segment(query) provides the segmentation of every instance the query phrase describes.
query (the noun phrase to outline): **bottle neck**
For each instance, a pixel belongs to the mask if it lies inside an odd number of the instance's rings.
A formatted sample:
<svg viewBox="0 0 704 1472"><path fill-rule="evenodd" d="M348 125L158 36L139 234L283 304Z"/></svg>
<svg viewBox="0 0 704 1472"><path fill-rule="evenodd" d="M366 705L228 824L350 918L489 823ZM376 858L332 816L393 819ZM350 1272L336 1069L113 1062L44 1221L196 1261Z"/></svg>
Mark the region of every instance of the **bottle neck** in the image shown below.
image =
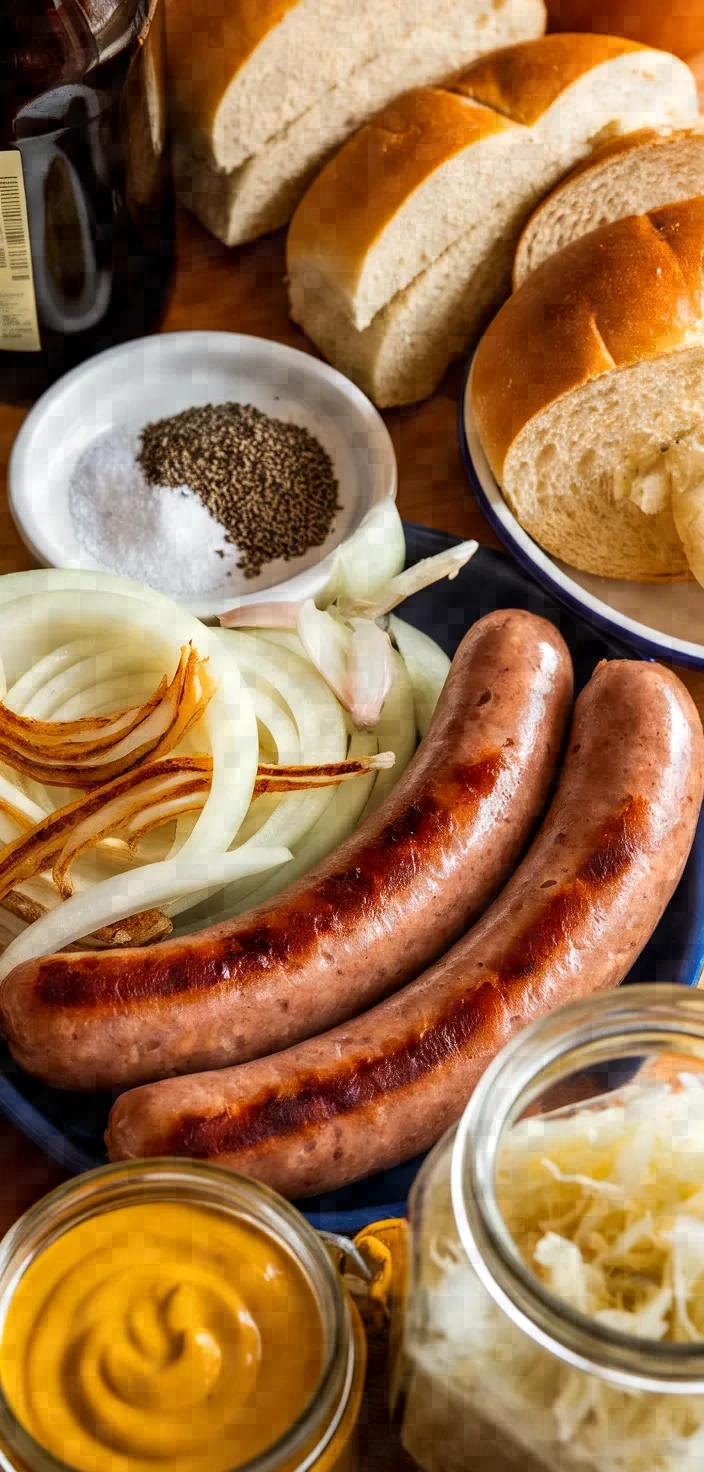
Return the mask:
<svg viewBox="0 0 704 1472"><path fill-rule="evenodd" d="M98 60L96 45L84 13L75 0L62 0L56 5L53 0L9 0L2 8L2 37L0 45L0 108L2 112L2 141L12 141L16 114L36 98L61 86L79 83Z"/></svg>
<svg viewBox="0 0 704 1472"><path fill-rule="evenodd" d="M616 1092L639 1085L653 1060L676 1059L700 1070L704 1065L704 994L683 987L657 984L627 987L565 1008L522 1032L495 1060L473 1095L460 1124L453 1148L451 1171L452 1202L459 1237L478 1277L507 1317L540 1346L565 1363L620 1386L641 1391L692 1394L704 1394L704 1345L643 1340L597 1323L552 1294L525 1263L503 1217L496 1191L497 1162L515 1124L530 1115L560 1112L562 1117L613 1102Z"/></svg>

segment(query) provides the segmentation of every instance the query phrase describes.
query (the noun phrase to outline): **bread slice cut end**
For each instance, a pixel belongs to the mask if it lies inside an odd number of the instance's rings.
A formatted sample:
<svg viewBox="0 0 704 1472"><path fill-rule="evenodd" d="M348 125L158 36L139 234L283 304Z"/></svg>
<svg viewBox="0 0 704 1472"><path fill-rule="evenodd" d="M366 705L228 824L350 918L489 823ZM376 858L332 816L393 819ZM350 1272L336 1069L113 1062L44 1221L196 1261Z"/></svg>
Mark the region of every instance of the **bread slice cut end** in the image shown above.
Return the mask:
<svg viewBox="0 0 704 1472"><path fill-rule="evenodd" d="M657 494L659 456L665 465L668 456L688 436L704 425L704 342L601 375L551 403L522 429L509 449L503 466L502 491L511 510L528 534L551 555L568 565L599 576L637 581L670 581L691 577L690 565L675 523L667 476L663 494Z"/></svg>

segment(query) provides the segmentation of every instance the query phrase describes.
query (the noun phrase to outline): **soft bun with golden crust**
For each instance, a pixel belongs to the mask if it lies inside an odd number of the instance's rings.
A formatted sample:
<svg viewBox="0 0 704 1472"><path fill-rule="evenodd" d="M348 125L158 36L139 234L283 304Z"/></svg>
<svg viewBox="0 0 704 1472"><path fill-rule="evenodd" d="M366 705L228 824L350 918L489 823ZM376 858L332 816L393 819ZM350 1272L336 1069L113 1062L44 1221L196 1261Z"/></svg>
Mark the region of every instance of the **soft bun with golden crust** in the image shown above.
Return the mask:
<svg viewBox="0 0 704 1472"><path fill-rule="evenodd" d="M520 236L513 267L514 289L549 256L583 234L631 214L641 214L665 205L704 194L704 124L698 124L684 129L641 129L605 143L572 171L534 211Z"/></svg>
<svg viewBox="0 0 704 1472"><path fill-rule="evenodd" d="M477 350L469 392L478 435L494 475L514 515L534 539L552 555L586 572L634 580L669 580L688 577L699 556L691 545L692 507L691 465L704 421L704 198L699 197L606 225L578 239L548 259L524 281L490 325ZM687 465L687 517L683 507L683 454Z"/></svg>
<svg viewBox="0 0 704 1472"><path fill-rule="evenodd" d="M330 361L382 406L412 402L434 391L452 358L463 352L508 291L516 240L532 209L601 140L645 124L686 124L699 114L693 73L678 58L618 38L590 35L550 36L504 48L477 61L449 85L408 91L361 129L325 167L299 204L288 233L287 260L292 315Z"/></svg>

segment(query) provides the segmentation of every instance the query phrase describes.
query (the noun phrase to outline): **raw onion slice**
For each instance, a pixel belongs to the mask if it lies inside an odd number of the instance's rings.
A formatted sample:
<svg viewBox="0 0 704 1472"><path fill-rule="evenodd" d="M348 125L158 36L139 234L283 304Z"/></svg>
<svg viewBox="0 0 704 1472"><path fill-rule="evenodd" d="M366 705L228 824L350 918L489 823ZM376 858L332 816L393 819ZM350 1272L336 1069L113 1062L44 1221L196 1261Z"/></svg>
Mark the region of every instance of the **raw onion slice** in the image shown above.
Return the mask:
<svg viewBox="0 0 704 1472"><path fill-rule="evenodd" d="M451 666L451 661L437 643L427 635L392 614L389 619L389 632L406 666L413 689L417 729L422 740L426 735Z"/></svg>
<svg viewBox="0 0 704 1472"><path fill-rule="evenodd" d="M29 826L33 826L46 816L47 809L42 807L27 796L21 788L17 785L16 774L12 772L12 779L0 772L0 797L9 804L18 808Z"/></svg>
<svg viewBox="0 0 704 1472"><path fill-rule="evenodd" d="M300 761L307 764L329 761L342 761L347 757L348 735L342 711L330 689L305 657L272 646L259 634L223 633L219 636L231 648L246 679L256 686L260 686L266 673L269 691L276 691L295 721L300 740ZM284 795L275 808L255 830L257 843L283 844L293 849L319 820L332 797L333 788ZM238 847L253 839L251 823L259 824L259 815L254 808L237 836ZM257 803L270 801L266 796Z"/></svg>
<svg viewBox="0 0 704 1472"><path fill-rule="evenodd" d="M114 876L87 890L77 893L29 927L10 944L0 959L0 981L22 963L57 951L91 933L99 926L115 923L133 915L136 902L146 910L198 892L217 889L243 875L260 873L284 863L291 857L290 850L283 848L250 848L223 853L213 853L204 858L180 855L170 861L142 866L139 871Z"/></svg>
<svg viewBox="0 0 704 1472"><path fill-rule="evenodd" d="M413 689L408 671L402 658L396 651L392 651L395 671L395 677L391 690L383 708L379 722L375 728L375 734L380 746L394 751L396 759L394 766L379 773L364 813L365 817L379 806L391 792L411 761L417 746L416 720Z"/></svg>
<svg viewBox="0 0 704 1472"><path fill-rule="evenodd" d="M299 845L291 860L254 885L230 885L218 896L216 913L202 916L199 910L189 910L175 928L176 936L186 934L202 921L210 923L228 920L273 896L308 872L351 834L358 825L379 775L371 766L356 781L337 785L324 812ZM354 731L349 748L349 761L365 763L374 756L377 740L375 733Z"/></svg>
<svg viewBox="0 0 704 1472"><path fill-rule="evenodd" d="M351 619L359 617L375 620L384 617L407 598L442 579L453 580L477 552L479 544L475 541L466 541L433 556L420 561L394 577L371 599L341 597L337 605L338 611L343 618Z"/></svg>
<svg viewBox="0 0 704 1472"><path fill-rule="evenodd" d="M11 819L21 831L26 833L34 827L34 823L24 810L0 795L0 810L11 818Z"/></svg>
<svg viewBox="0 0 704 1472"><path fill-rule="evenodd" d="M249 690L232 653L221 645L221 634L201 624L171 600L113 575L51 569L40 572L12 575L0 581L0 601L6 633L2 651L10 684L54 646L70 644L91 631L97 648L116 647L116 664L120 663L120 651L129 650L131 662L143 659L144 667L160 670L175 666L178 650L190 641L209 662L209 672L217 686L197 728L199 750L209 750L213 757L213 778L210 795L186 842L192 855L226 851L238 830L250 804L258 753L256 724ZM91 692L86 689L84 710L70 714L92 713ZM38 786L34 800L42 803ZM127 698L120 705L136 704Z"/></svg>
<svg viewBox="0 0 704 1472"><path fill-rule="evenodd" d="M308 656L359 728L371 728L377 723L394 679L393 651L388 636L373 620L354 619L349 626L331 613L318 610L313 600L306 600L299 608L297 632Z"/></svg>
<svg viewBox="0 0 704 1472"><path fill-rule="evenodd" d="M75 825L63 842L54 861L52 874L54 885L65 899L74 892L69 870L76 859L100 840L120 829L138 812L142 819L157 806L161 808L165 799L179 800L179 813L203 806L208 796L212 773L212 762L209 756L162 759L162 763L150 763L143 781L135 780L129 787L122 783L111 784L113 791L101 789L93 795L95 799L104 798L100 804L86 800L81 805L71 804ZM65 827L60 816L68 810L62 809L55 814L54 827L64 835ZM0 855L0 877L2 873L2 855Z"/></svg>
<svg viewBox="0 0 704 1472"><path fill-rule="evenodd" d="M31 878L53 862L53 882L63 899L74 893L70 868L80 855L119 829L132 845L151 829L205 804L212 778L212 759L206 755L163 758L119 778L104 787L57 810L10 844L0 853L0 899L19 881ZM381 770L393 764L392 752L337 763L285 767L267 764L261 765L254 792L289 792L302 789L332 786L359 776L367 770Z"/></svg>
<svg viewBox="0 0 704 1472"><path fill-rule="evenodd" d="M84 939L97 948L109 948L130 945L142 945L165 939L174 930L171 921L159 909L152 909L100 929ZM16 890L11 890L2 899L0 907L28 925L35 923L48 913L50 908Z"/></svg>
<svg viewBox="0 0 704 1472"><path fill-rule="evenodd" d="M98 641L93 637L76 640L52 650L27 668L5 695L5 704L16 713L31 716L40 716L40 711L34 709L35 698L40 694L44 695L51 681L65 675L67 670L73 669L77 663L89 657L95 658L106 651L105 640ZM108 648L114 648L114 638ZM43 705L43 698L39 703Z"/></svg>

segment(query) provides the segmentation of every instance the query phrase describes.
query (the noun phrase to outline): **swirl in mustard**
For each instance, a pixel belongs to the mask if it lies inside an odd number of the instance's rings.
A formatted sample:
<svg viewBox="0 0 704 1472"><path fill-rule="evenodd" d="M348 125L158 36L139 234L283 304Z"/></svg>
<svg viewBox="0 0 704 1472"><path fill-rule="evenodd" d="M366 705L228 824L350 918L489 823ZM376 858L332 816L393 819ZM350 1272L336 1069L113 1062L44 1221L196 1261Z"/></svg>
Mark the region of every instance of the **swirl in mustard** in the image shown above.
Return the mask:
<svg viewBox="0 0 704 1472"><path fill-rule="evenodd" d="M323 1329L313 1290L292 1257L257 1227L214 1210L170 1202L153 1202L115 1209L81 1223L47 1246L20 1278L7 1313L0 1350L0 1382L16 1417L42 1446L80 1472L154 1472L160 1464L175 1472L229 1472L270 1447L299 1418L319 1383L323 1361Z"/></svg>

